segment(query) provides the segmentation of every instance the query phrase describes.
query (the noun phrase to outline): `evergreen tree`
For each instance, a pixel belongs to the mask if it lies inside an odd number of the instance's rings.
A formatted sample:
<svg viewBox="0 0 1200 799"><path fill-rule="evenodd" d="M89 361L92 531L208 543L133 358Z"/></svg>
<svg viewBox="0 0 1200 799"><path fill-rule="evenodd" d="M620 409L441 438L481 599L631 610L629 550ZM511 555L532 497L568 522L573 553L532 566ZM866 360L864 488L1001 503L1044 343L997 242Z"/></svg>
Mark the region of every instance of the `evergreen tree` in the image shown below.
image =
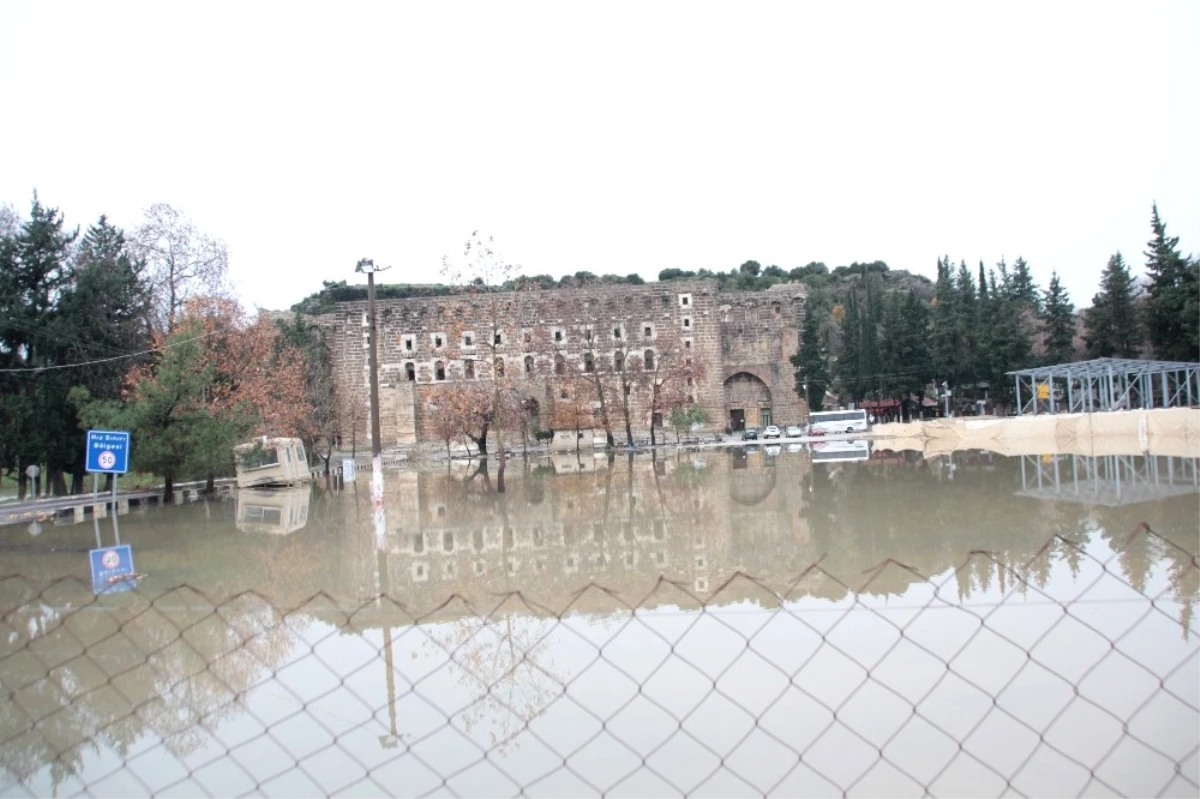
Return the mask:
<svg viewBox="0 0 1200 799"><path fill-rule="evenodd" d="M1026 303L1035 310L1040 310L1040 299L1038 289L1033 279L1027 262L1019 256L1013 266L1011 293L1013 298L1019 302Z"/></svg>
<svg viewBox="0 0 1200 799"><path fill-rule="evenodd" d="M93 396L99 398L115 398L120 395L124 375L132 364L129 360L110 360L115 356L128 355L146 350L149 344L149 287L142 277L142 264L130 257L124 233L101 216L97 224L89 228L82 240L75 260L74 283L61 296L57 322L66 358L73 363L99 362L74 370L74 383L87 386Z"/></svg>
<svg viewBox="0 0 1200 799"><path fill-rule="evenodd" d="M955 384L958 380L958 366L960 342L956 328L957 308L957 291L949 259L946 257L938 260L931 331L932 363L935 374L940 380Z"/></svg>
<svg viewBox="0 0 1200 799"><path fill-rule="evenodd" d="M1045 297L1043 316L1046 354L1045 359L1047 364L1055 364L1066 363L1074 360L1074 347L1075 329L1074 308L1065 289L1061 285L1057 272L1053 271Z"/></svg>
<svg viewBox="0 0 1200 799"><path fill-rule="evenodd" d="M963 260L959 266L957 276L957 301L955 319L955 330L958 342L958 348L955 353L955 362L956 384L975 382L983 377L980 371L979 350L979 334L980 328L979 307L974 278Z"/></svg>
<svg viewBox="0 0 1200 799"><path fill-rule="evenodd" d="M879 335L881 294L878 275L870 275L866 281L865 300L860 322L859 367L859 386L858 397L865 397L880 387L878 382L881 369L879 347Z"/></svg>
<svg viewBox="0 0 1200 799"><path fill-rule="evenodd" d="M1138 356L1142 341L1142 333L1134 303L1134 280L1119 251L1110 258L1101 278L1100 291L1094 296L1092 306L1084 313L1085 335L1089 357L1113 357L1134 358Z"/></svg>
<svg viewBox="0 0 1200 799"><path fill-rule="evenodd" d="M1156 358L1165 360L1188 361L1200 360L1200 322L1197 318L1197 311L1200 306L1200 281L1197 264L1183 257L1178 248L1178 237L1167 236L1165 223L1160 217L1155 203L1152 207L1152 225L1153 237L1148 243L1146 268L1150 281L1146 291L1144 308L1148 339Z"/></svg>
<svg viewBox="0 0 1200 799"><path fill-rule="evenodd" d="M978 268L978 291L977 334L977 353L975 359L977 373L990 381L993 375L994 348L994 331L998 297L992 286L994 286L994 275L990 287L982 259Z"/></svg>
<svg viewBox="0 0 1200 799"><path fill-rule="evenodd" d="M913 292L893 293L886 300L879 345L881 368L880 387L884 397L898 398L910 393L921 393L926 382L932 377L927 346L928 330L928 312L925 306Z"/></svg>
<svg viewBox="0 0 1200 799"><path fill-rule="evenodd" d="M790 360L795 369L796 392L807 400L810 412L823 410L823 400L829 381L825 353L821 343L819 316L820 307L812 302L810 297L809 306L806 310L799 351Z"/></svg>
<svg viewBox="0 0 1200 799"><path fill-rule="evenodd" d="M34 368L62 364L64 350L80 336L58 323L58 301L72 281L71 248L78 233L63 230L63 218L57 209L43 206L35 193L29 218L0 248L0 282L5 296L0 301L0 349L14 368ZM43 463L48 486L57 494L67 493L64 472L82 473L78 449L79 433L73 410L67 401L70 376L64 369L47 372L9 373L0 383L0 457L4 457L3 469L14 470L18 464Z"/></svg>
<svg viewBox="0 0 1200 799"><path fill-rule="evenodd" d="M852 292L846 298L845 312L842 328L842 346L838 361L838 377L841 384L843 393L849 397L851 401L855 401L861 396L860 381L861 375L859 370L861 363L860 351L862 339L862 327L856 294Z"/></svg>

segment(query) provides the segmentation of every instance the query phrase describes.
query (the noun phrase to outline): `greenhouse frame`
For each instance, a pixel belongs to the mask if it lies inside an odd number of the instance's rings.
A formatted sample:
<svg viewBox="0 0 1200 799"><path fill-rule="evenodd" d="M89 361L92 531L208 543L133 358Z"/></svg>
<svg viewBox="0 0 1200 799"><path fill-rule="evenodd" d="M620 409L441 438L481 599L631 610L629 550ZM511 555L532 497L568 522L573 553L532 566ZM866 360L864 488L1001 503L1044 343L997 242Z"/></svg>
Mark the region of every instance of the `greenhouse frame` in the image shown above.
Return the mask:
<svg viewBox="0 0 1200 799"><path fill-rule="evenodd" d="M1014 378L1017 415L1047 413L1088 413L1098 411L1190 407L1200 402L1200 363L1101 358L1086 361L1025 369L1006 373Z"/></svg>

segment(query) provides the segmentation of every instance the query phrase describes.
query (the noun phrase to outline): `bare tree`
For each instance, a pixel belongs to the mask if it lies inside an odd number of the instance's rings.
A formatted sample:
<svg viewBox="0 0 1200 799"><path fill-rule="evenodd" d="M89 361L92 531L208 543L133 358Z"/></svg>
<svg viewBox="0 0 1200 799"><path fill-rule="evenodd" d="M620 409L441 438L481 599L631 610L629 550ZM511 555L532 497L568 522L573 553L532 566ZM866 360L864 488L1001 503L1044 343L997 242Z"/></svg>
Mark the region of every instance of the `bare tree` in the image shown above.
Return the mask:
<svg viewBox="0 0 1200 799"><path fill-rule="evenodd" d="M499 463L497 475L497 491L503 494L506 454L504 436L505 428L512 425L520 415L520 402L514 402L514 374L518 372L518 365L507 363L505 356L514 335L520 334L513 324L523 319L524 298L536 285L523 282L524 288L516 289L520 267L505 260L496 253L492 238L483 239L477 230L466 241L461 263L444 258L442 272L445 279L462 293L472 295L471 301L478 311L476 319L482 319L486 330L474 331L479 340L471 343L486 355L481 371L490 382L491 429L494 436ZM483 435L486 440L487 427L485 423Z"/></svg>
<svg viewBox="0 0 1200 799"><path fill-rule="evenodd" d="M173 331L179 311L187 300L198 295L223 296L229 295L227 249L223 242L198 230L192 220L168 204L156 203L146 210L144 222L135 230L131 244L134 254L145 262L154 300L154 322L157 329L168 334Z"/></svg>

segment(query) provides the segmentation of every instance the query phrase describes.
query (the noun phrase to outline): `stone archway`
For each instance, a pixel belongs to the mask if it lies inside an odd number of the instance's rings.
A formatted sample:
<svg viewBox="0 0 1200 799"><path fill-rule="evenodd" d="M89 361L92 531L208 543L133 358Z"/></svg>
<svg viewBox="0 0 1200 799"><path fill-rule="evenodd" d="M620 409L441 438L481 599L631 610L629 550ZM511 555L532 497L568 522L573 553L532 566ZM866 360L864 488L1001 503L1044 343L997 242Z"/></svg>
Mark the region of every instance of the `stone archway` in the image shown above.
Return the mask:
<svg viewBox="0 0 1200 799"><path fill-rule="evenodd" d="M743 371L732 375L724 381L726 401L726 424L735 431L750 427L761 427L772 423L772 402L770 388L762 379L751 373Z"/></svg>

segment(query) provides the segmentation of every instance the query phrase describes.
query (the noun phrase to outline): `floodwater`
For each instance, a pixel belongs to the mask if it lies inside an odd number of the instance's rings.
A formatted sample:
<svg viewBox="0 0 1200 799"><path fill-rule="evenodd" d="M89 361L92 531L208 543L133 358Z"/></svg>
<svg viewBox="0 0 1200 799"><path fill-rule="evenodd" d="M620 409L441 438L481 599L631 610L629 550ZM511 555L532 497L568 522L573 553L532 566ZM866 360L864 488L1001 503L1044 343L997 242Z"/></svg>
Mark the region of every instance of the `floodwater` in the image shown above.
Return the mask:
<svg viewBox="0 0 1200 799"><path fill-rule="evenodd" d="M501 495L495 474L468 463L388 473L383 512L373 511L367 474L344 490L261 491L120 515L118 532L145 576L133 591L93 596L87 550L114 539L113 519L0 530L0 795L955 795L1197 795L1200 778L1200 657L1196 619L1200 478L1196 459L1156 457L1003 457L977 451L926 459L829 442L811 451L797 445L612 458L570 455L510 461Z"/></svg>

